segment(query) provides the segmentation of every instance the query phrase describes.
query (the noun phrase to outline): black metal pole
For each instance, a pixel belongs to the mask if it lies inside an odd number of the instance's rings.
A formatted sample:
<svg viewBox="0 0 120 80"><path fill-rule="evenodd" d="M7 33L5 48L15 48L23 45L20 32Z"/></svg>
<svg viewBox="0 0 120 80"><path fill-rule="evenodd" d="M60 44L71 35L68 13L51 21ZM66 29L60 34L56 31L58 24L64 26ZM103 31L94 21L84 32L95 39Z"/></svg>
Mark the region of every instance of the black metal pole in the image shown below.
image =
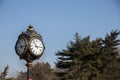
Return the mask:
<svg viewBox="0 0 120 80"><path fill-rule="evenodd" d="M33 80L32 78L31 71L32 73L31 67L32 69L32 62L29 62L26 64L27 68L27 80Z"/></svg>

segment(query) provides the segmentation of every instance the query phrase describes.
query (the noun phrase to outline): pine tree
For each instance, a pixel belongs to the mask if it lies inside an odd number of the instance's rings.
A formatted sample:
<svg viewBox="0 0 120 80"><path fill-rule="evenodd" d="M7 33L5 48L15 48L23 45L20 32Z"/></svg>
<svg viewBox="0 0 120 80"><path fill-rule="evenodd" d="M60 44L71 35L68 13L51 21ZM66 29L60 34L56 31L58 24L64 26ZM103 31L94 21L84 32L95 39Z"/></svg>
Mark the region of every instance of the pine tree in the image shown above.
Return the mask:
<svg viewBox="0 0 120 80"><path fill-rule="evenodd" d="M119 78L120 80L119 74L120 76L120 65L119 58L120 60L120 55L118 51L118 48L120 44L120 39L118 39L118 37L120 33L120 31L116 31L118 30L114 31L111 31L111 33L106 35L105 39L103 41L103 47L101 51L102 51L101 54L103 63L102 72L105 78L110 80L114 80L115 78Z"/></svg>
<svg viewBox="0 0 120 80"><path fill-rule="evenodd" d="M65 78L63 79L68 80L70 77L70 79L74 79L76 80L77 78L81 78L82 75L80 74L81 72L81 70L83 66L84 65L81 65L85 63L81 60L79 59L83 59L84 60L83 56L85 56L89 54L91 52L88 52L90 48L91 42L90 43L90 38L89 36L82 39L80 37L78 34L77 32L75 35L75 41L70 41L68 45L66 50L59 51L55 54L60 57L58 57L58 62L56 64L57 67L63 70L59 71L59 74L64 74L60 76L62 76L62 78Z"/></svg>
<svg viewBox="0 0 120 80"><path fill-rule="evenodd" d="M117 49L120 43L120 39L118 39L118 37L120 33L120 31L116 31L118 30L114 31L111 31L111 33L106 35L107 36L103 39L101 38L97 38L94 40L90 41L90 36L89 36L82 38L78 35L78 33L75 34L75 41L70 41L68 47L67 45L67 49L63 49L62 51L58 51L56 54L58 57L56 65L60 70L59 69L58 75L61 79L62 80L102 80L107 79L109 80L120 79L118 75L120 75L120 55Z"/></svg>

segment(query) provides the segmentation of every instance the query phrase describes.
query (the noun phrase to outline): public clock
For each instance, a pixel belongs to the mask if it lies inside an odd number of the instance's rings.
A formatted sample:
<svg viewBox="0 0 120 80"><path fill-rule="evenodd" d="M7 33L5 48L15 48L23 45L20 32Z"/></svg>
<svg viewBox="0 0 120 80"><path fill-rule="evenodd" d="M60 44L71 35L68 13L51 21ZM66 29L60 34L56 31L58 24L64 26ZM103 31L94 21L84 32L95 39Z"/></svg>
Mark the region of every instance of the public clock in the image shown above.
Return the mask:
<svg viewBox="0 0 120 80"><path fill-rule="evenodd" d="M25 53L27 47L26 44L27 43L25 39L23 38L21 38L17 40L15 47L16 53L20 56Z"/></svg>
<svg viewBox="0 0 120 80"><path fill-rule="evenodd" d="M29 48L31 53L35 56L41 56L44 51L44 47L45 48L43 43L42 40L36 37L34 37L30 40L30 44Z"/></svg>

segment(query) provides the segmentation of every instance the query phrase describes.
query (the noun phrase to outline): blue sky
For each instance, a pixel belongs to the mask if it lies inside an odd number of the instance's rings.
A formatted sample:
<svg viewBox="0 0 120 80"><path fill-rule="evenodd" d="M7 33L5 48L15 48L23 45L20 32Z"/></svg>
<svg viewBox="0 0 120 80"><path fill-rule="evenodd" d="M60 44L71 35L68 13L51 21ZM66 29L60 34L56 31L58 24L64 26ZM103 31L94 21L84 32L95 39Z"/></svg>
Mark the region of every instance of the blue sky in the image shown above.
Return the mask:
<svg viewBox="0 0 120 80"><path fill-rule="evenodd" d="M42 35L44 43L46 48L45 52L41 58L40 61L49 62L53 68L55 61L56 63L56 58L55 54L58 50L65 49L68 42L74 38L74 34L77 32L83 37L90 35L91 39L95 39L97 37L103 37L112 30L116 30L116 29L120 30L120 1L118 0L33 0L0 0L0 38L0 45L1 43L0 50L0 71L2 71L4 67L8 64L10 68L9 70L9 74L10 76L15 75L17 71L26 70L25 66L25 62L21 60L18 59L20 58L16 55L14 47L17 40L19 34L23 31L25 31L30 24L34 26L35 30Z"/></svg>

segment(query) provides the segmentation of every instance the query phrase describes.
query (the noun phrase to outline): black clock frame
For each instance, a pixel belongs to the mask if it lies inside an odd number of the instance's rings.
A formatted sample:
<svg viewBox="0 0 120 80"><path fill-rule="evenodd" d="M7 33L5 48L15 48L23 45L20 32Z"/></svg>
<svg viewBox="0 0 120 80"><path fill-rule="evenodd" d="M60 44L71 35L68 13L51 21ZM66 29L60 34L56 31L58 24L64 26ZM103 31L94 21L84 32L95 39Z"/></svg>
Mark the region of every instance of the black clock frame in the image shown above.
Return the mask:
<svg viewBox="0 0 120 80"><path fill-rule="evenodd" d="M17 54L20 58L21 59L23 59L27 61L27 62L32 61L38 59L43 55L45 48L42 38L43 37L34 30L33 26L30 25L30 27L29 25L27 31L21 33L19 36L15 46L15 50ZM36 55L30 51L30 42L33 38L37 38L37 39L41 40L42 44L43 44L43 48L44 48L42 53L40 55ZM17 46L16 48L17 42L20 41L18 40L22 38L25 39L26 43L26 47L23 53L23 54L20 55L17 51Z"/></svg>

